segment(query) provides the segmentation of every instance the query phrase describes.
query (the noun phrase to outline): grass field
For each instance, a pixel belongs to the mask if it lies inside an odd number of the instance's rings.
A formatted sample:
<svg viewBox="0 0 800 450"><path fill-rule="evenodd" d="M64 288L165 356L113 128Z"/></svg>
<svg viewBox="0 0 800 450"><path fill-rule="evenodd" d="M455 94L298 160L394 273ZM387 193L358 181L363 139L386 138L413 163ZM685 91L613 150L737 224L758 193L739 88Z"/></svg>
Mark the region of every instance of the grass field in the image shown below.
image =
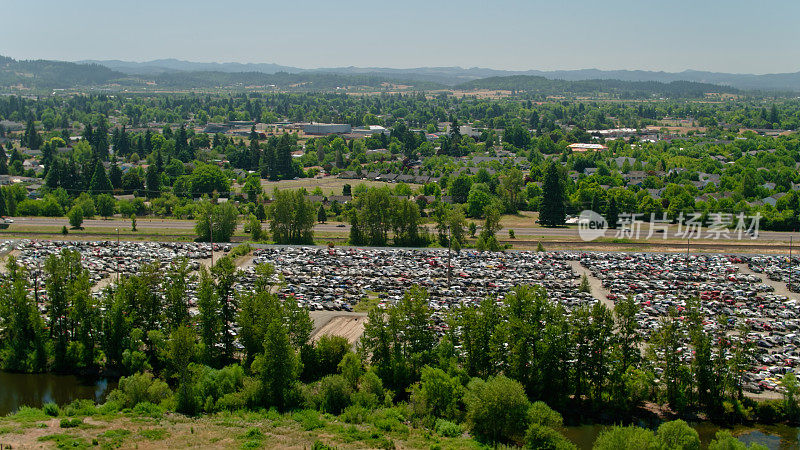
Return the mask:
<svg viewBox="0 0 800 450"><path fill-rule="evenodd" d="M5 448L99 448L103 449L120 448L264 448L309 448L321 444L341 449L370 448L439 448L446 449L479 448L478 444L467 436L451 437L440 436L429 430L409 425L407 421L408 412L401 407L381 408L368 414L334 416L311 410L282 414L272 411L242 411L226 412L194 418L167 412L153 404L146 408L137 408L103 414L99 407L90 415L77 415L67 418L62 413L57 417L48 416L41 409L23 408L16 414L0 419L0 447Z"/></svg>
<svg viewBox="0 0 800 450"><path fill-rule="evenodd" d="M368 187L381 187L385 186L394 187L396 183L366 180L348 180L331 177L302 179L294 180L268 181L262 180L262 185L266 193L269 194L276 188L280 190L305 188L310 194L317 186L321 189L325 195L342 195L342 189L345 184L350 184L353 188L359 184L364 184ZM417 189L421 186L417 184L408 184L412 191Z"/></svg>

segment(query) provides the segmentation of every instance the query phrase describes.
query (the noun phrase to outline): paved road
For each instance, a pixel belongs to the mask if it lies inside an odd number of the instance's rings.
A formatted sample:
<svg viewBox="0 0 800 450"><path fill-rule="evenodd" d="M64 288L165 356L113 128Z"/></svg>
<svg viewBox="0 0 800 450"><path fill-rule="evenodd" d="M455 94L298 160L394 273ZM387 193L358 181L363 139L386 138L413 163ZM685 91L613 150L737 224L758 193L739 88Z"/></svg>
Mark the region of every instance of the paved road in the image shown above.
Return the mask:
<svg viewBox="0 0 800 450"><path fill-rule="evenodd" d="M193 231L195 223L190 220L162 219L143 219L137 219L137 228L141 230L159 230L163 232L187 233ZM579 241L581 240L576 227L554 228L540 228L532 225L528 227L513 226L516 236L561 238ZM58 226L69 225L67 218L26 217L13 218L14 222L9 228L10 232L21 226ZM109 229L120 228L120 232L126 232L130 230L130 220L126 219L113 218L108 220L98 219L88 219L83 222L84 228L102 228ZM739 242L744 244L762 241L783 241L788 242L791 235L796 242L800 243L800 233L793 233L769 231L762 231L756 240L746 236ZM349 233L349 225L337 223L315 224L315 232L332 233ZM666 233L655 233L648 239L655 243L664 241L665 237L672 239L679 239L678 226L670 226ZM650 234L648 224L643 224L639 235L639 239L645 239ZM614 238L617 234L617 230L607 230L606 238ZM507 228L500 231L499 238L507 237ZM735 234L731 233L731 240L737 240ZM704 230L701 237L706 238L707 234ZM432 232L435 232L432 225L428 225Z"/></svg>

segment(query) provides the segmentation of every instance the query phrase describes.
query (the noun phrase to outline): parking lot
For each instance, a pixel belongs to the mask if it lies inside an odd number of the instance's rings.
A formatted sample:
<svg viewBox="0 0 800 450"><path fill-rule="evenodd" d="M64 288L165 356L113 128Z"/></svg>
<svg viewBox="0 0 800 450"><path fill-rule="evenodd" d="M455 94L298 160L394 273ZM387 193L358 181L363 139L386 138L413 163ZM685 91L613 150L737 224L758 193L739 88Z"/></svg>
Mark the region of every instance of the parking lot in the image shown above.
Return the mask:
<svg viewBox="0 0 800 450"><path fill-rule="evenodd" d="M441 334L447 328L447 312L455 307L471 306L490 295L500 302L515 285L538 284L546 288L551 299L564 305L567 310L601 301L611 308L620 299L631 296L641 307L638 317L642 337L648 342L672 307L681 315L690 298L699 298L705 330L720 335L737 335L738 327L747 326L747 338L755 345L757 362L745 375L747 390L754 394L780 392L780 378L800 364L800 324L797 288L800 277L797 257L791 265L787 257L665 254L652 253L534 252L481 253L470 250L450 254L451 271L448 278L448 251L440 249L360 249L345 247L275 247L256 248L242 266L236 291L252 289L256 266L267 263L275 265L276 294L282 299L296 302L324 319L315 332L341 334L354 342L363 328L363 319L348 321L352 310L365 300L382 308L398 301L409 287L416 284L426 288L436 328ZM41 268L47 255L66 249L78 250L95 286L109 284L114 273L133 274L145 263L155 261L166 267L178 257L188 257L194 270L210 262L211 245L195 243L115 242L66 242L22 240L0 243L0 250L13 253L31 273L31 279L43 286ZM588 274L592 293L579 293L580 276ZM691 350L687 338L680 349L684 358L690 358ZM223 255L230 247L217 246ZM197 283L189 283L192 292Z"/></svg>

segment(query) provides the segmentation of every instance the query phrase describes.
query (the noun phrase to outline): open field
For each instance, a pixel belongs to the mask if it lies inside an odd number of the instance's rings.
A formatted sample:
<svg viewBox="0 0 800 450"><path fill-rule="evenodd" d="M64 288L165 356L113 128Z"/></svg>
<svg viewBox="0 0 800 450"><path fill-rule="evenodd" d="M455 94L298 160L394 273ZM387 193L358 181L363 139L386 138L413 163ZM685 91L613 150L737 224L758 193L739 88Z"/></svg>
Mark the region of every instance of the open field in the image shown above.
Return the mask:
<svg viewBox="0 0 800 450"><path fill-rule="evenodd" d="M291 413L235 411L202 416L194 418L172 413L165 413L159 408L146 412L138 410L81 416L75 416L80 423L77 427L60 428L60 419L45 415L41 410L27 408L18 414L0 419L0 445L4 448L129 448L150 449L173 448L275 448L308 449L317 442L343 449L370 448L428 448L434 445L447 449L478 448L477 443L467 437L443 438L423 429L410 427L393 419L397 426L380 428L387 420L381 420L386 414L379 410L374 413L373 423L347 423L339 417L308 410Z"/></svg>
<svg viewBox="0 0 800 450"><path fill-rule="evenodd" d="M354 187L360 184L364 184L368 187L380 187L389 186L390 188L396 186L396 183L391 183L379 181L357 179L353 180L342 179L330 177L318 178L290 180L272 181L262 180L262 185L266 193L271 193L276 187L280 190L289 189L296 189L305 188L310 194L316 187L320 187L324 195L342 195L342 188L345 184L349 184ZM421 186L417 184L407 184L413 190L417 189Z"/></svg>

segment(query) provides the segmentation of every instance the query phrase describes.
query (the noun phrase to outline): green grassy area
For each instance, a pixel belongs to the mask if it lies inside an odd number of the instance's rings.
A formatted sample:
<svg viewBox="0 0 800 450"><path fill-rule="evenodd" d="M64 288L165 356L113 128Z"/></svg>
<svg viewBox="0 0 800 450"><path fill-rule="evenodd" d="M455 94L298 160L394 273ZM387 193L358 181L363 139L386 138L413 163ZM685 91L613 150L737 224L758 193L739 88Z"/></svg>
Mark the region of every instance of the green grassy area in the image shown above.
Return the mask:
<svg viewBox="0 0 800 450"><path fill-rule="evenodd" d="M105 413L102 407L69 418L62 411L54 418L35 408L23 408L19 413L0 418L0 443L11 448L49 447L64 448L135 448L139 446L166 448L202 447L212 445L216 448L269 448L282 447L313 448L325 445L341 449L356 448L435 448L448 449L481 448L480 444L463 433L449 438L427 428L414 426L407 419L407 406L378 409L365 416L346 411L338 416L311 410L302 410L289 413L279 413L274 410L250 411L228 411L210 415L191 417L173 413L152 414L149 408L137 408ZM58 425L64 418L83 424L75 427L62 428Z"/></svg>

